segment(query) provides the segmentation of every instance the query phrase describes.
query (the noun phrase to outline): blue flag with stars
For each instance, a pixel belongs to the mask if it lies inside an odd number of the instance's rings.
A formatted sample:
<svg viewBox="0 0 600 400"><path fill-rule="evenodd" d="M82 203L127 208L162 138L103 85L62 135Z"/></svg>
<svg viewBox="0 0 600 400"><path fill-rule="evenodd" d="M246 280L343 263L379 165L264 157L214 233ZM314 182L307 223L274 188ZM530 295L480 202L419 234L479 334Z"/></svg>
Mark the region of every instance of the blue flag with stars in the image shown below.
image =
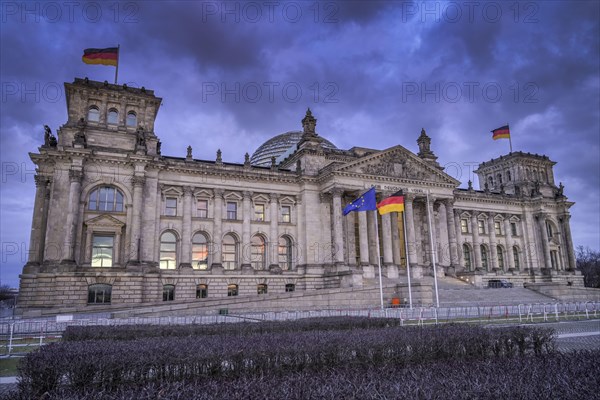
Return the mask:
<svg viewBox="0 0 600 400"><path fill-rule="evenodd" d="M375 188L373 187L359 197L350 204L345 207L343 211L343 215L347 215L349 213L353 211L368 211L377 209L376 202L376 195Z"/></svg>

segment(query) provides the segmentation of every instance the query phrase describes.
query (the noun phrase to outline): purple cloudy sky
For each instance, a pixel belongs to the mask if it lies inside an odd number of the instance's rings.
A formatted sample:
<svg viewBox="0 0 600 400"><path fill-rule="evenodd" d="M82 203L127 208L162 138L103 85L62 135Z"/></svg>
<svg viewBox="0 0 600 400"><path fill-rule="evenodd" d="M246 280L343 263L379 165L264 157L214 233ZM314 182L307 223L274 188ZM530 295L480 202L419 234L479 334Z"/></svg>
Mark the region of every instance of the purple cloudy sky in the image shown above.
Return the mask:
<svg viewBox="0 0 600 400"><path fill-rule="evenodd" d="M510 122L514 150L545 154L555 161L555 180L564 182L566 195L577 204L571 209L574 244L600 249L600 148L599 3L595 1L453 2L350 1L166 2L69 2L1 1L0 16L1 118L1 283L16 286L27 252L34 194L33 167L27 152L35 152L42 142L44 123L55 130L67 120L63 84L79 77L112 82L115 68L83 64L81 57L83 48L121 46L119 83L149 88L165 100L157 117L156 134L163 140L162 154L185 157L187 144L193 145L195 158L214 159L217 148L222 148L224 161L239 162L268 138L289 130L297 130L308 106L318 119L317 131L342 149L359 146L383 149L399 144L416 152L416 139L424 126L442 165L465 186L472 175L473 166L508 152L508 140L492 141L490 130Z"/></svg>

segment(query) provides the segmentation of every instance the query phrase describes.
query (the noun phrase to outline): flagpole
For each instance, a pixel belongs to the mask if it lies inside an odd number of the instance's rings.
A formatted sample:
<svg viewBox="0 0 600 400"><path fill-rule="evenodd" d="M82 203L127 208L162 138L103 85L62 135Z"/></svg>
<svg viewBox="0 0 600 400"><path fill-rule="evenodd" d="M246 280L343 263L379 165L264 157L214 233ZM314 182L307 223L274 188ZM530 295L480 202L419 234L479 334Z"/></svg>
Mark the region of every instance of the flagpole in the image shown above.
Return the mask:
<svg viewBox="0 0 600 400"><path fill-rule="evenodd" d="M120 44L118 44L117 51L117 61L115 73L115 85L117 84L118 72L119 63L120 55Z"/></svg>
<svg viewBox="0 0 600 400"><path fill-rule="evenodd" d="M429 229L431 249L431 253L432 253L431 257L433 269L436 300L436 305L439 309L439 298L438 287L436 267L436 257L434 245L433 240L433 234L431 218L430 211L429 192L428 190L426 194L427 208L427 214Z"/></svg>
<svg viewBox="0 0 600 400"><path fill-rule="evenodd" d="M384 310L383 294L382 283L382 272L381 265L380 248L380 244L378 224L378 210L374 210L375 225L377 244L377 256L379 271L379 279L380 297L381 309Z"/></svg>
<svg viewBox="0 0 600 400"><path fill-rule="evenodd" d="M404 210L402 213L403 229L403 233L405 245L405 251L407 271L408 288L409 294L409 304L411 310L413 308L412 299L411 279L410 270L410 264L408 254L408 245L406 231L406 222L404 216Z"/></svg>
<svg viewBox="0 0 600 400"><path fill-rule="evenodd" d="M512 149L512 142L510 132L510 128L509 131L509 138L508 136L509 140L510 152L511 154L513 150ZM507 122L507 127L509 127L509 125Z"/></svg>

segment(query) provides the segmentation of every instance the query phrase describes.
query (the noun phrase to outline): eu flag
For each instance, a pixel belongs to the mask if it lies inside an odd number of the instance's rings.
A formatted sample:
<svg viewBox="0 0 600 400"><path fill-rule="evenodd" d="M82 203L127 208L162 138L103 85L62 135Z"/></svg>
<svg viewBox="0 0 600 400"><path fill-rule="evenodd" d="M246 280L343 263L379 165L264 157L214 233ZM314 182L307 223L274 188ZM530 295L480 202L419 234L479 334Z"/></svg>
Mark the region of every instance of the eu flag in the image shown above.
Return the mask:
<svg viewBox="0 0 600 400"><path fill-rule="evenodd" d="M377 209L375 188L373 187L359 197L350 204L345 207L343 211L343 215L347 215L349 213L353 211L368 211Z"/></svg>

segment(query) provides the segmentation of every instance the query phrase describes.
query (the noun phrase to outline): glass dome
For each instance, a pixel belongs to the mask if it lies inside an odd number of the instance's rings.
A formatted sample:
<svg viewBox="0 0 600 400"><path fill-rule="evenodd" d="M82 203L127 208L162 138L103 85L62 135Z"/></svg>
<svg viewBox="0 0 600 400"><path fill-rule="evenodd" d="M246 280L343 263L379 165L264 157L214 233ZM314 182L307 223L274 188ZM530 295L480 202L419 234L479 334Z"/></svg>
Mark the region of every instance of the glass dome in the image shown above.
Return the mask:
<svg viewBox="0 0 600 400"><path fill-rule="evenodd" d="M268 140L264 143L255 151L251 157L251 164L257 166L271 166L271 158L276 156L276 163L278 164L294 152L302 137L303 131L291 131L276 136ZM320 136L323 148L332 149L338 149L334 144Z"/></svg>

